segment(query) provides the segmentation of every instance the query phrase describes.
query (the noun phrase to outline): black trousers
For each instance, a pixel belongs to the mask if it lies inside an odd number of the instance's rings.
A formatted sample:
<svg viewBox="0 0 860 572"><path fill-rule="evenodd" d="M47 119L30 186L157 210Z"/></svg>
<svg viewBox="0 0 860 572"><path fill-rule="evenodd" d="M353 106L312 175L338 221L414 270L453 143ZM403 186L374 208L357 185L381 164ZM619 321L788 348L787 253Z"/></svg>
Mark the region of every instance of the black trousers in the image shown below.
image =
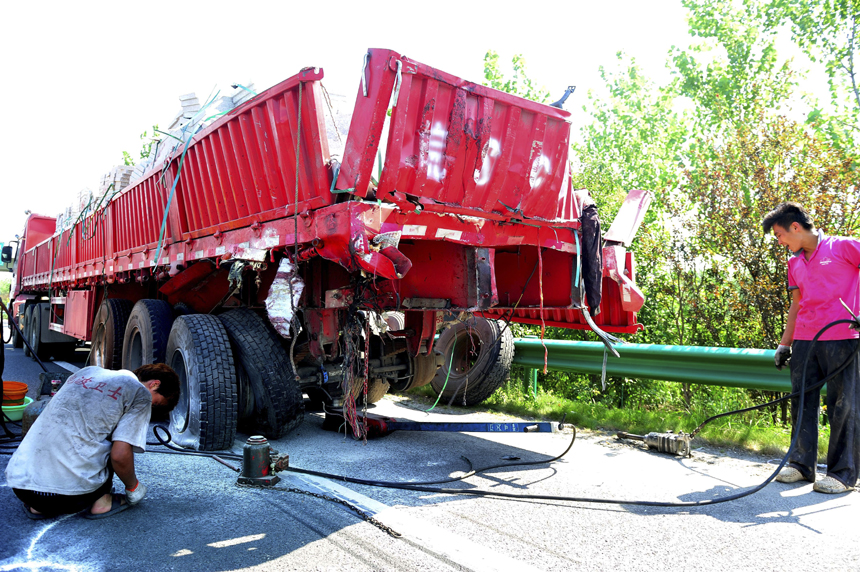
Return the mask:
<svg viewBox="0 0 860 572"><path fill-rule="evenodd" d="M854 486L858 477L858 463L860 459L860 357L856 357L847 368L827 382L826 406L831 431L827 457L827 475L835 478L847 486ZM797 340L792 345L791 370L792 391L800 390L804 368L806 372L805 387L810 387L837 369L856 353L860 339L844 340L818 341L810 353L811 341ZM799 470L807 480L814 481L818 452L818 424L820 405L819 389L805 394L804 412L798 418L798 397L791 400L792 425L801 428L796 447L789 460L789 464Z"/></svg>
<svg viewBox="0 0 860 572"><path fill-rule="evenodd" d="M114 473L109 461L108 466L109 473L107 480L96 491L80 495L68 495L13 488L14 494L24 503L39 512L47 516L76 513L88 509L101 497L112 492L113 478Z"/></svg>

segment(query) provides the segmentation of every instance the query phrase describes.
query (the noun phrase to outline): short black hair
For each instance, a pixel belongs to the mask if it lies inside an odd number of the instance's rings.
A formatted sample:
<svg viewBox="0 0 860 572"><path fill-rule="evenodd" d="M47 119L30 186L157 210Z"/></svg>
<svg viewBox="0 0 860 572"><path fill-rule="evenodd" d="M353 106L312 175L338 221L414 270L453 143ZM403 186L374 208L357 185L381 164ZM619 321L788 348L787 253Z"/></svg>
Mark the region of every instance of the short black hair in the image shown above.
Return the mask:
<svg viewBox="0 0 860 572"><path fill-rule="evenodd" d="M157 363L144 365L138 368L133 372L141 383L153 380L158 380L161 382L155 391L166 399L168 405L161 407L153 407L153 417L165 417L178 403L180 392L180 385L178 376L172 368L163 363Z"/></svg>
<svg viewBox="0 0 860 572"><path fill-rule="evenodd" d="M782 228L787 230L794 222L798 223L806 230L813 230L812 220L807 211L800 204L792 202L783 202L765 216L762 222L762 226L765 233L769 233L774 225L778 225Z"/></svg>

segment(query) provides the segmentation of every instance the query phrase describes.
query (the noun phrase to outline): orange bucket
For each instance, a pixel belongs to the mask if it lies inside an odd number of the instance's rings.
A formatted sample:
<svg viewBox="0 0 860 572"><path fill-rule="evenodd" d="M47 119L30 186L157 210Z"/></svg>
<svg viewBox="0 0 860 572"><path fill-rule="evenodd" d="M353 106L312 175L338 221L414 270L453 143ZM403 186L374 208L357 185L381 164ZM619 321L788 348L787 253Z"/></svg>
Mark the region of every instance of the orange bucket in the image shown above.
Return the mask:
<svg viewBox="0 0 860 572"><path fill-rule="evenodd" d="M23 404L28 390L28 385L22 382L8 381L3 381L3 392L2 407L18 406Z"/></svg>

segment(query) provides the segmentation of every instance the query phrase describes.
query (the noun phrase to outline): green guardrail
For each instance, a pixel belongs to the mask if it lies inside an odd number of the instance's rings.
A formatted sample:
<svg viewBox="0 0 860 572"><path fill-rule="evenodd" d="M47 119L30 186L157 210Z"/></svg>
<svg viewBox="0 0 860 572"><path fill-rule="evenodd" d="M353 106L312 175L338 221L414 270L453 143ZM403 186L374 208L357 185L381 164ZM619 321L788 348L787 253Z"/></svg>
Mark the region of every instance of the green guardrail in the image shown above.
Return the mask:
<svg viewBox="0 0 860 572"><path fill-rule="evenodd" d="M607 358L606 370L607 376L662 380L783 392L791 392L789 369L777 370L774 365L774 350L682 346L629 343L615 345L621 358L616 358L610 353ZM604 356L604 345L599 342L584 342L545 340L548 370L588 374L601 374ZM528 338L516 338L513 364L539 370L544 368L544 348L540 340Z"/></svg>

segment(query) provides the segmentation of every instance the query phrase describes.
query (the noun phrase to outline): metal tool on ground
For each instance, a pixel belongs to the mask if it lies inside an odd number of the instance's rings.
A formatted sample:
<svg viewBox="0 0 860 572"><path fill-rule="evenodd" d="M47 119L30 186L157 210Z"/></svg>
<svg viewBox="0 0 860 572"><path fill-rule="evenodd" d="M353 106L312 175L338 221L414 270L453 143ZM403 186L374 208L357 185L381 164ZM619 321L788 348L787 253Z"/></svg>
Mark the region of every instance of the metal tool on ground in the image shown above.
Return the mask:
<svg viewBox="0 0 860 572"><path fill-rule="evenodd" d="M271 449L268 440L262 436L250 436L243 448L243 458L242 469L236 484L272 486L280 481L280 477L274 474L277 470L281 470L288 465L288 457L272 460Z"/></svg>
<svg viewBox="0 0 860 572"><path fill-rule="evenodd" d="M621 439L626 439L640 441L644 442L649 449L657 450L659 452L680 456L689 457L691 452L691 442L692 436L683 432L676 434L671 431L664 433L651 432L646 435L638 435L625 432L618 432L617 437Z"/></svg>

